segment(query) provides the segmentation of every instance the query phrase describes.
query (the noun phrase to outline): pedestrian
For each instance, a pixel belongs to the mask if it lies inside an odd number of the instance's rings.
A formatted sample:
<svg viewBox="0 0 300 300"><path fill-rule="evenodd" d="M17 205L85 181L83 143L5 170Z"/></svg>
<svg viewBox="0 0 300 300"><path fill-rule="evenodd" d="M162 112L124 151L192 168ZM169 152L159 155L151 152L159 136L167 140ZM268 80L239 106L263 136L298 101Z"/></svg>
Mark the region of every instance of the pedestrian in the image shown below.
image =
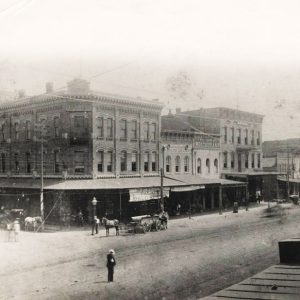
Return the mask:
<svg viewBox="0 0 300 300"><path fill-rule="evenodd" d="M8 243L11 239L11 236L13 232L13 223L10 221L8 221L6 225L7 233L7 241Z"/></svg>
<svg viewBox="0 0 300 300"><path fill-rule="evenodd" d="M98 234L98 230L100 221L97 217L98 216L94 216L94 218L92 222L92 235L94 235L94 231L97 235Z"/></svg>
<svg viewBox="0 0 300 300"><path fill-rule="evenodd" d="M14 236L15 242L18 242L19 240L20 226L20 222L19 220L21 219L17 218L14 222L13 224Z"/></svg>
<svg viewBox="0 0 300 300"><path fill-rule="evenodd" d="M112 248L107 255L107 261L108 277L108 282L113 282L114 268L116 264L115 256L115 252Z"/></svg>

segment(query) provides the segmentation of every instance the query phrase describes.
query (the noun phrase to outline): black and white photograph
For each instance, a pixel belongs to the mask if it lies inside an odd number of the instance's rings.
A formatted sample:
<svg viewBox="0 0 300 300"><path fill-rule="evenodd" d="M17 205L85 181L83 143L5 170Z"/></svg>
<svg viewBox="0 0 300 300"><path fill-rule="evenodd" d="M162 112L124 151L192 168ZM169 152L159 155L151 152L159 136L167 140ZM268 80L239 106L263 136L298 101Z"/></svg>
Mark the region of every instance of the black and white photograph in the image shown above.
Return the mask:
<svg viewBox="0 0 300 300"><path fill-rule="evenodd" d="M296 0L0 0L0 300L291 300L300 299L300 18L300 1Z"/></svg>

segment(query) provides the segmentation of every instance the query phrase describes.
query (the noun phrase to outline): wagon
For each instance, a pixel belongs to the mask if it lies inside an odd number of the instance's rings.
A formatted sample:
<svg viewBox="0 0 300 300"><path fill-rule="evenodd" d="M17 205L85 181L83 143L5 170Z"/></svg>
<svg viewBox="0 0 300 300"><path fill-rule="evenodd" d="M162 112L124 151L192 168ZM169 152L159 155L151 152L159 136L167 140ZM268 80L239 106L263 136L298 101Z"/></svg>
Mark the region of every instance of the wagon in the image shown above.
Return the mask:
<svg viewBox="0 0 300 300"><path fill-rule="evenodd" d="M165 227L163 226L160 218L159 215L141 215L143 216L138 216L132 217L132 222L130 222L131 226L134 228L134 232L137 233L145 233L151 231L157 231Z"/></svg>

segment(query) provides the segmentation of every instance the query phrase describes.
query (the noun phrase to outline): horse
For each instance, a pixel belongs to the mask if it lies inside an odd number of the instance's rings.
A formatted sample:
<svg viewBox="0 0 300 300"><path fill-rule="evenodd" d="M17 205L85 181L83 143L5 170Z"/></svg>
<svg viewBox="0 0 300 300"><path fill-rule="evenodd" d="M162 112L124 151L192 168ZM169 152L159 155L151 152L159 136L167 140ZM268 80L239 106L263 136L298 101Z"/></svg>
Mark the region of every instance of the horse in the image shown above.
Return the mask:
<svg viewBox="0 0 300 300"><path fill-rule="evenodd" d="M26 217L24 221L25 221L25 231L27 231L31 226L33 229L33 231L36 231L37 227L41 224L42 224L42 218L38 216L39 217Z"/></svg>
<svg viewBox="0 0 300 300"><path fill-rule="evenodd" d="M116 236L120 235L119 234L119 220L115 219L114 220L110 220L105 217L102 218L102 223L104 226L106 230L106 236L109 236L109 229L114 227L116 230Z"/></svg>

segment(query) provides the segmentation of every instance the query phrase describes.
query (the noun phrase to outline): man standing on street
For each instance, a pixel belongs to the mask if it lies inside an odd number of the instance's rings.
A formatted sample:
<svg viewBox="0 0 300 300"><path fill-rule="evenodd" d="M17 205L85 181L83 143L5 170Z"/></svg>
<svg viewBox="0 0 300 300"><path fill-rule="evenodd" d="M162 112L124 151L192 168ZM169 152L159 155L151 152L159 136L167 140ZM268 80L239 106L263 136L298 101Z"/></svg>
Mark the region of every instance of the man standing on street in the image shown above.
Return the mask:
<svg viewBox="0 0 300 300"><path fill-rule="evenodd" d="M113 282L114 268L114 267L116 264L115 255L115 251L112 249L111 249L108 254L107 256L107 260L108 276L108 282Z"/></svg>
<svg viewBox="0 0 300 300"><path fill-rule="evenodd" d="M98 218L96 217L98 216L94 216L94 218L92 222L92 235L94 235L94 230L96 234L98 234L98 230L99 224L100 223Z"/></svg>

